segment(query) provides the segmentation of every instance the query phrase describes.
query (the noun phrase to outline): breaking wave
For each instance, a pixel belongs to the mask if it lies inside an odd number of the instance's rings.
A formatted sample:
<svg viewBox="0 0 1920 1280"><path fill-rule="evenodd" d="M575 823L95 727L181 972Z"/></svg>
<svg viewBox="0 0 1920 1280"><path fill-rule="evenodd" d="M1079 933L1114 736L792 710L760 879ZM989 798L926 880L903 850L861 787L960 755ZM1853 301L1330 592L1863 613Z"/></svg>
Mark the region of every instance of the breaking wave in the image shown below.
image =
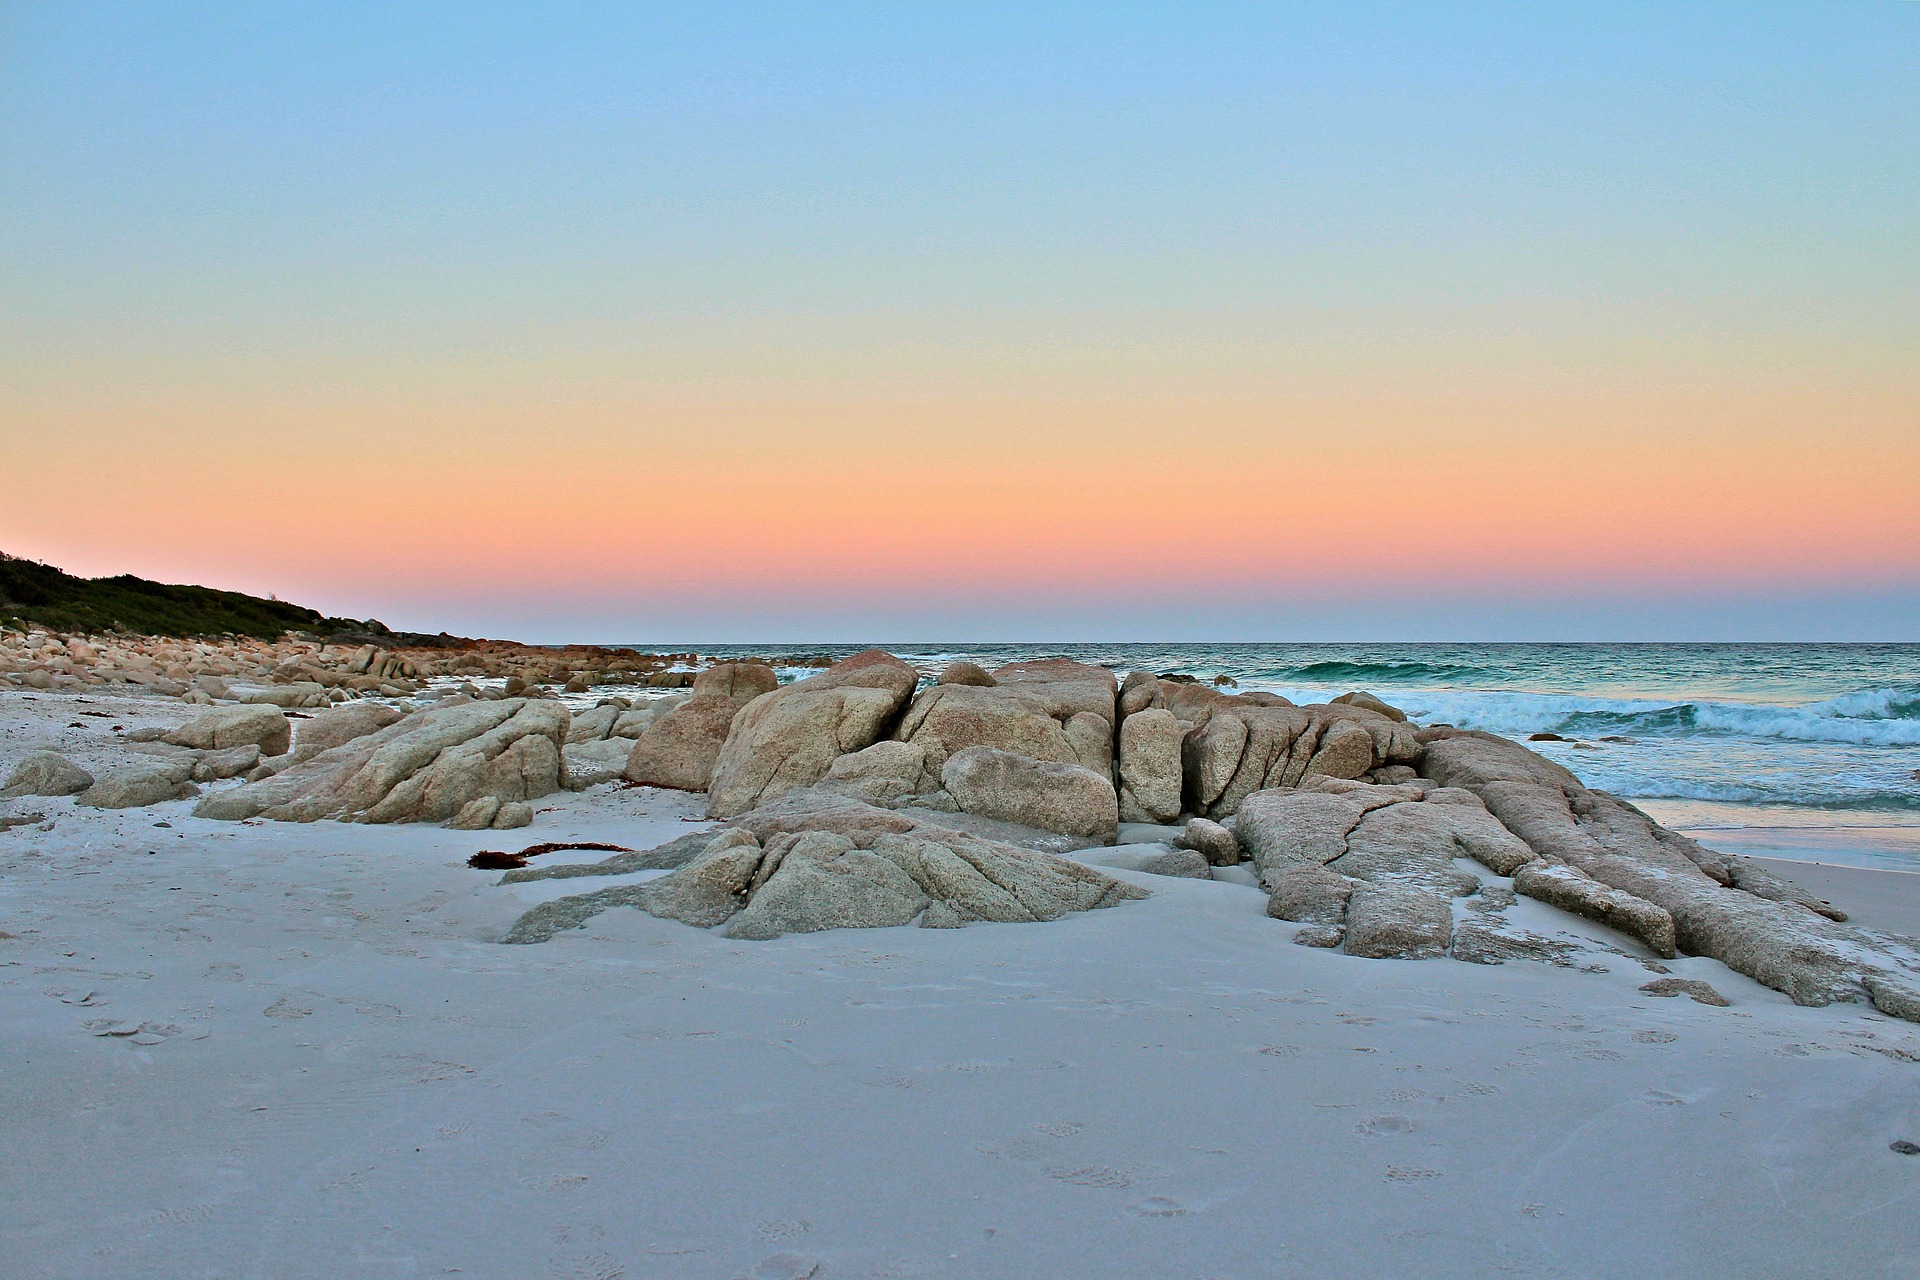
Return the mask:
<svg viewBox="0 0 1920 1280"><path fill-rule="evenodd" d="M1406 660L1376 662L1329 660L1255 673L1253 679L1301 681L1311 683L1333 683L1344 682L1363 686L1369 683L1383 683L1496 681L1510 678L1507 673L1497 668Z"/></svg>
<svg viewBox="0 0 1920 1280"><path fill-rule="evenodd" d="M1509 735L1551 732L1569 736L1734 737L1891 747L1920 746L1920 687L1893 687L1861 690L1801 706L1711 702L1668 703L1509 692L1449 691L1407 700L1407 710L1418 718Z"/></svg>

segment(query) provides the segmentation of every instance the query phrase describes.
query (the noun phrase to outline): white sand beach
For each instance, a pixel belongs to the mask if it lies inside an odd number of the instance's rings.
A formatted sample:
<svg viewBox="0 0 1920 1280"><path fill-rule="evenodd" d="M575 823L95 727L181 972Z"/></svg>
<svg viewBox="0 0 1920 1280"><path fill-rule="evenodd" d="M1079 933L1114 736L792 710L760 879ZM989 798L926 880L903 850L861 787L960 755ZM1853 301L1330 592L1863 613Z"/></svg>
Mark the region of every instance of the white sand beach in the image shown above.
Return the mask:
<svg viewBox="0 0 1920 1280"><path fill-rule="evenodd" d="M1705 958L1664 961L1673 974L1711 982L1730 1008L1641 993L1650 962L1617 934L1523 898L1515 921L1582 947L1573 966L1368 960L1288 943L1297 927L1265 916L1265 893L1236 884L1119 872L1151 897L1045 924L836 931L746 943L623 908L537 947L497 942L518 912L565 881L506 887L464 863L473 851L576 838L644 847L695 829L699 796L606 785L546 799L531 830L462 833L429 826L205 822L184 802L110 812L37 799L52 825L0 832L0 1098L9 1154L0 1164L0 1232L8 1276L403 1277L1196 1276L1904 1276L1920 1274L1920 1160L1888 1145L1920 1138L1920 1028L1855 1004L1805 1009ZM1783 865L1779 869L1883 927L1920 931L1911 876ZM86 760L99 728L70 729L71 699L5 694L0 766L48 741ZM124 725L174 722L192 710L148 698L96 699Z"/></svg>
<svg viewBox="0 0 1920 1280"><path fill-rule="evenodd" d="M0 5L0 1280L1920 1280L1920 4L153 4Z"/></svg>

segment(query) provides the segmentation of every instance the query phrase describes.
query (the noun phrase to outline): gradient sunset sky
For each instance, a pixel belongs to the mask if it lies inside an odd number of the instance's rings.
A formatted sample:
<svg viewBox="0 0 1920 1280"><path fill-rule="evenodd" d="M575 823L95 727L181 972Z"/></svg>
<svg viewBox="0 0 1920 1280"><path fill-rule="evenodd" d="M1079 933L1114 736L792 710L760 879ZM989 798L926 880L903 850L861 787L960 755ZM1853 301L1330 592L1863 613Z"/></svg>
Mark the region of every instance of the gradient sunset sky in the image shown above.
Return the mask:
<svg viewBox="0 0 1920 1280"><path fill-rule="evenodd" d="M1449 5L0 5L0 549L91 575L124 572L265 593L401 627L546 641L1558 639L1920 639L1920 3Z"/></svg>

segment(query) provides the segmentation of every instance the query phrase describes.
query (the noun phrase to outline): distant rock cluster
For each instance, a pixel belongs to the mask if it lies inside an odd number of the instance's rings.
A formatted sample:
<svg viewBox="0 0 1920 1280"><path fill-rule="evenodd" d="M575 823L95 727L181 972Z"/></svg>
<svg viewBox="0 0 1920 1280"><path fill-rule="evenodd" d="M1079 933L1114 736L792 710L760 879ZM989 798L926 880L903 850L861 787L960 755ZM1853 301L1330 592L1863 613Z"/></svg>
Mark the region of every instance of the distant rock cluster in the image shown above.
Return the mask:
<svg viewBox="0 0 1920 1280"><path fill-rule="evenodd" d="M142 806L194 796L202 783L245 776L248 787L207 797L202 816L444 822L461 827L512 827L531 821L529 801L567 786L584 786L620 776L645 728L689 698L675 693L637 704L616 697L574 719L554 694L587 691L604 684L680 689L694 682L689 654L647 654L595 647L542 648L492 641L399 651L289 637L273 643L243 638L192 640L118 634L70 635L0 628L0 684L59 692L141 690L211 709L176 734L127 734L125 740L153 753L97 779L69 761L53 778L48 761L24 761L9 785L16 794L75 794L82 805L113 808ZM406 713L374 698L437 701L391 734L318 759L324 752L386 729ZM752 666L767 689L775 683L770 667ZM459 710L482 703L495 710Z"/></svg>
<svg viewBox="0 0 1920 1280"><path fill-rule="evenodd" d="M471 697L539 695L543 687L562 687L581 693L603 682L683 688L693 677L677 668L694 654L650 654L591 646L548 648L493 641L399 650L287 636L276 643L243 638L193 640L120 634L88 635L0 629L0 684L51 691L135 687L193 702L252 701L289 708L311 708L362 696L397 697L419 693L434 677L505 678L506 687L494 691L471 686L464 691Z"/></svg>

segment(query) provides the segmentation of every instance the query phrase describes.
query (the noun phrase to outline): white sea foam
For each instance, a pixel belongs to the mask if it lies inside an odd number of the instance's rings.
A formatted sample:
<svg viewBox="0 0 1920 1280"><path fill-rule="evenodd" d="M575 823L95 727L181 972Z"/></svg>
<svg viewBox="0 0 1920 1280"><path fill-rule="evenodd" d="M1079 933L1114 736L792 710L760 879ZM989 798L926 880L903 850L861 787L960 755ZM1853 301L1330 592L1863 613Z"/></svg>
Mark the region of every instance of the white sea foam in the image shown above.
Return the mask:
<svg viewBox="0 0 1920 1280"><path fill-rule="evenodd" d="M1802 706L1607 698L1567 694L1470 690L1435 691L1379 690L1379 694L1418 719L1511 736L1547 732L1586 736L1684 736L1719 735L1893 747L1920 746L1920 695L1909 689L1869 689ZM1334 690L1297 687L1274 689L1297 702L1325 701Z"/></svg>

